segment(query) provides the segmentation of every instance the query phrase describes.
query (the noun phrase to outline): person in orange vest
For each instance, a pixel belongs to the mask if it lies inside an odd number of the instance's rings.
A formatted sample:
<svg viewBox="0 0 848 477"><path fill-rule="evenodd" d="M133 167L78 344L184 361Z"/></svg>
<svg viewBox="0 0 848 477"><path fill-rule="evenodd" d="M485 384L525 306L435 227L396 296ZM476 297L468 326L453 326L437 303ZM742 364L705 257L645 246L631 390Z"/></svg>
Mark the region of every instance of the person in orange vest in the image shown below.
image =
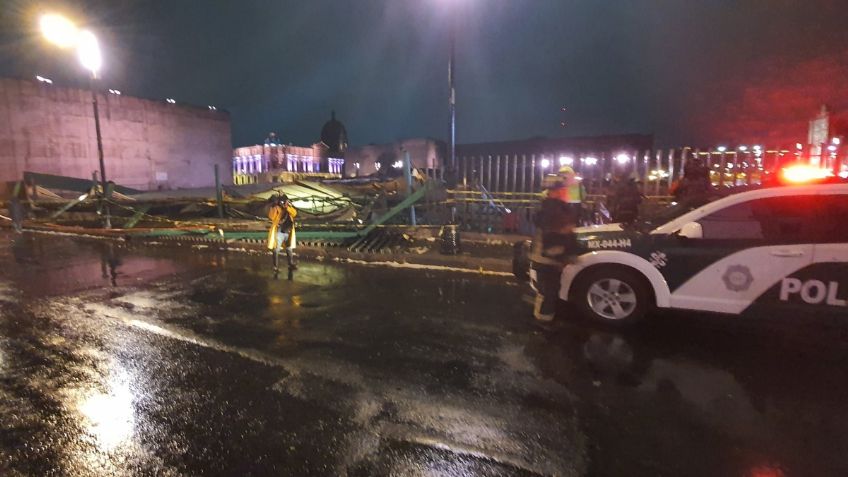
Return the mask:
<svg viewBox="0 0 848 477"><path fill-rule="evenodd" d="M530 255L531 268L535 271L536 278L535 282L536 296L534 304L533 314L539 325L553 321L558 300L563 270L566 264L572 261L577 250L577 244L574 228L578 226L582 207L583 194L582 186L571 168L563 167L557 177L553 176L542 186L546 188L539 209L534 218L536 232Z"/></svg>
<svg viewBox="0 0 848 477"><path fill-rule="evenodd" d="M295 219L297 215L297 211L285 194L276 194L270 198L271 205L268 214L268 218L272 221L268 233L267 248L273 252L273 264L275 273L279 272L279 253L282 247L285 246L288 265L289 269L293 270L297 269L296 259L294 249L296 245L295 232Z"/></svg>
<svg viewBox="0 0 848 477"><path fill-rule="evenodd" d="M558 199L566 203L573 204L580 204L584 201L586 193L585 189L582 183L578 178L576 172L570 166L562 166L559 170L556 176L550 176L552 180L546 193L548 197Z"/></svg>
<svg viewBox="0 0 848 477"><path fill-rule="evenodd" d="M550 175L547 179L545 197L556 199L572 206L577 214L578 224L584 222L586 212L583 204L586 197L586 190L581 180L577 175L573 168L569 166L562 166L556 175Z"/></svg>

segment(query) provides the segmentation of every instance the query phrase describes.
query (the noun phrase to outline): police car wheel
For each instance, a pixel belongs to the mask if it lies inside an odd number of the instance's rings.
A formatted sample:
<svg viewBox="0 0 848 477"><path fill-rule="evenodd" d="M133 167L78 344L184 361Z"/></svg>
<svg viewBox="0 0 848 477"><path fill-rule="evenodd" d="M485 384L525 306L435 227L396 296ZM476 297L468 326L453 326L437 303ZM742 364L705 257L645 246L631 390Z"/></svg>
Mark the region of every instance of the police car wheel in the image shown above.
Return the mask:
<svg viewBox="0 0 848 477"><path fill-rule="evenodd" d="M582 315L594 321L613 324L624 324L636 322L644 317L649 307L650 293L648 287L643 278L636 273L623 268L611 267L605 267L594 270L589 270L585 276L580 277L573 299Z"/></svg>

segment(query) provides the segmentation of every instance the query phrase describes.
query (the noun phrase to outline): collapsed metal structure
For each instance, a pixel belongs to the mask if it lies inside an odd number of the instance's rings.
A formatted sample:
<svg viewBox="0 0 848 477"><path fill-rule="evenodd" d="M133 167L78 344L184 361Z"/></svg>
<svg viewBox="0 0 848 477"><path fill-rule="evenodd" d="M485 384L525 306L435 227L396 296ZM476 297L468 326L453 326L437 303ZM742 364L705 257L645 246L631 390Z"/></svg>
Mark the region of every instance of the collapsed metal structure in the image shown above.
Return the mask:
<svg viewBox="0 0 848 477"><path fill-rule="evenodd" d="M215 188L144 192L109 183L104 194L99 181L27 172L17 188L26 187L25 200L33 217L30 225L58 230L80 229L105 235L145 238L191 238L224 242L239 241L257 242L265 240L267 235L266 212L269 198L276 194L286 194L298 210L300 227L297 233L298 241L318 245L346 246L353 251L375 251L399 246L406 240L404 234L387 227L389 223L405 222L399 215L439 187L433 180L408 185L397 180L375 178L367 181L327 184L311 181L300 181L284 184L258 184ZM110 211L115 229L106 230L101 225L101 219L106 210Z"/></svg>

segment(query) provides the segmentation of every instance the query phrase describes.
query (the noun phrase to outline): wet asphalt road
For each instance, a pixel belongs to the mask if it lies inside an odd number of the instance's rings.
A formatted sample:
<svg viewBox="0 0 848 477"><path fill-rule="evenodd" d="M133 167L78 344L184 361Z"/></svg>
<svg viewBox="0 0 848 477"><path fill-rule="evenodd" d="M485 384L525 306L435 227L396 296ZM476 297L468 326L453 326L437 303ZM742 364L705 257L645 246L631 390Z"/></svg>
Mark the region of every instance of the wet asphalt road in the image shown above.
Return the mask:
<svg viewBox="0 0 848 477"><path fill-rule="evenodd" d="M0 475L234 475L463 476L467 475L734 476L848 476L848 347L839 331L781 332L738 326L704 317L662 316L638 330L610 331L566 319L553 331L538 330L531 322L522 287L505 277L305 262L291 279L271 277L267 258L186 248L149 248L40 235L0 236Z"/></svg>

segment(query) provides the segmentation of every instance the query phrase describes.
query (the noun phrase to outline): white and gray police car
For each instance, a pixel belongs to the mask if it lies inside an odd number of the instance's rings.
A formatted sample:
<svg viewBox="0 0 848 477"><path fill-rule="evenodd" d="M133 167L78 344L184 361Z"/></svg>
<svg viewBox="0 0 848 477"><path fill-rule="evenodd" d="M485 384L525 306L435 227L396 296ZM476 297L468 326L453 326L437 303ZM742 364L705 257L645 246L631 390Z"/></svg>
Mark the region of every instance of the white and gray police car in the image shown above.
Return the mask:
<svg viewBox="0 0 848 477"><path fill-rule="evenodd" d="M620 323L638 321L652 308L694 310L744 316L773 316L777 313L802 318L811 314L848 318L848 182L763 188L733 194L692 210L681 206L671 207L644 226L623 227L615 224L578 228L576 233L580 249L576 260L563 269L559 298L573 303L582 315L601 322ZM531 282L536 279L530 270Z"/></svg>

